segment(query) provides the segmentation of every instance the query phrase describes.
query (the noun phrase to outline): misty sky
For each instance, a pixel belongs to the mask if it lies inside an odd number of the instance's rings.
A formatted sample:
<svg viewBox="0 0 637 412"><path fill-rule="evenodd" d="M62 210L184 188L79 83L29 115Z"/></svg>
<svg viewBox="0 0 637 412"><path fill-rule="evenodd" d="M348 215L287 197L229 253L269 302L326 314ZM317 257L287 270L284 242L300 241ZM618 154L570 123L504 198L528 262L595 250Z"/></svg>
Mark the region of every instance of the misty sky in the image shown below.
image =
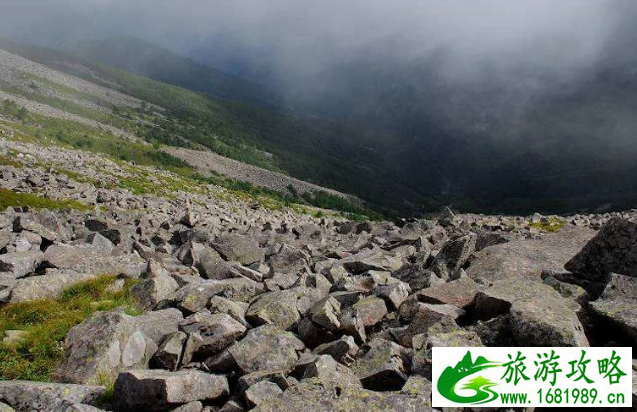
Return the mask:
<svg viewBox="0 0 637 412"><path fill-rule="evenodd" d="M261 52L276 64L306 69L327 61L346 60L353 51L368 49L405 58L423 54L440 47L450 50L460 63L470 67L473 60L506 56L509 60L513 56L530 62L569 67L589 64L599 58L622 20L632 21L630 14L637 9L632 0L380 0L320 1L272 0L0 0L0 35L57 46L88 38L100 38L121 34L136 35L186 54L212 47L211 43L224 39L233 45L241 45L255 54ZM227 48L219 50L226 54L232 51ZM212 60L221 60L223 56L213 56Z"/></svg>

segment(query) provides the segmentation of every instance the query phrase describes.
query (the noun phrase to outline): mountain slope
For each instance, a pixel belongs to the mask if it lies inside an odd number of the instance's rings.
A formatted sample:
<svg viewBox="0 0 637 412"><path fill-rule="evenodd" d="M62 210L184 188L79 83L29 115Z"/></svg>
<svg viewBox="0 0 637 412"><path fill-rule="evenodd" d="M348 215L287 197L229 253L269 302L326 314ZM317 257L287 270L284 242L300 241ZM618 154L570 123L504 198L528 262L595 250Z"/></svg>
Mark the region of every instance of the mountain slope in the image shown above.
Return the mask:
<svg viewBox="0 0 637 412"><path fill-rule="evenodd" d="M84 41L74 45L70 49L74 55L91 61L98 62L133 73L219 98L237 100L259 105L271 105L277 101L276 94L262 86L180 56L168 50L136 37L126 36L120 36L101 40Z"/></svg>
<svg viewBox="0 0 637 412"><path fill-rule="evenodd" d="M210 97L61 52L17 45L10 50L61 70L113 88L167 109L165 116L153 120L159 127L137 129L151 141L190 148L205 146L225 156L359 196L368 201L403 214L413 214L451 204L462 210L521 213L626 208L637 202L637 167L632 160L637 156L637 147L631 134L637 127L631 115L636 109L634 95L637 85L633 62L625 60L622 65L610 64L579 74L570 80L554 79L540 67L509 67L509 72L525 82L488 82L488 77L496 68L486 66L476 69L485 79L462 85L445 80L446 55L443 50L427 58L388 63L383 56L354 56L351 61L333 67L328 77L334 81L330 88L315 87L299 96L296 115L283 110ZM128 53L129 64L145 62ZM533 89L541 78L547 90ZM308 86L322 84L315 79L307 78Z"/></svg>

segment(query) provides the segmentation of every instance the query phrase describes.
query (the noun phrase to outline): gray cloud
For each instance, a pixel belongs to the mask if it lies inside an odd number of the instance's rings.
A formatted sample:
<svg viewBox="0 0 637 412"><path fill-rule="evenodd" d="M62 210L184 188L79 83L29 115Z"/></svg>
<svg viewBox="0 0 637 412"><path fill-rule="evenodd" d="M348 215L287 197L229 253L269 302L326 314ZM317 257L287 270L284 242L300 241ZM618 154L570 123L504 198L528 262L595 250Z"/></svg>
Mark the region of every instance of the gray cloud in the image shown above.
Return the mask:
<svg viewBox="0 0 637 412"><path fill-rule="evenodd" d="M527 101L534 90L541 91L560 79L573 79L605 60L622 57L624 49L611 46L624 40L636 14L637 4L632 0L326 0L315 1L281 0L0 0L0 35L57 46L71 44L79 40L125 34L135 35L206 62L228 67L242 59L248 75L258 71L270 80L276 79L282 92L313 93L318 86L349 81L335 76L333 69L350 64L355 59L401 65L444 51L444 65L439 72L448 80L461 85L499 81L508 88L522 84L526 93L522 101ZM533 68L521 74L520 67Z"/></svg>

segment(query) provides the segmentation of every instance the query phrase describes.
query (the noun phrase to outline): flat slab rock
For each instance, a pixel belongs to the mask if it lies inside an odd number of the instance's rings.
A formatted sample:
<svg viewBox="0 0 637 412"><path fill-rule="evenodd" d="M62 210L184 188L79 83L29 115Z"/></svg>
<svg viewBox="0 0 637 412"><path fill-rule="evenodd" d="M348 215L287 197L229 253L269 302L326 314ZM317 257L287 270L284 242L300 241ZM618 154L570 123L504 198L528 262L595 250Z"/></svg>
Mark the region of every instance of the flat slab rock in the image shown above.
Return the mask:
<svg viewBox="0 0 637 412"><path fill-rule="evenodd" d="M53 411L67 404L87 404L94 403L105 390L103 386L91 386L68 384L47 383L24 381L0 381L0 401L5 403L12 407L16 412Z"/></svg>
<svg viewBox="0 0 637 412"><path fill-rule="evenodd" d="M266 400L255 408L253 412L297 412L301 411L324 412L344 411L351 412L368 412L373 411L396 412L430 412L431 408L417 396L396 392L376 392L354 387L339 388L323 386L319 383L315 384L313 379L303 381L298 385L293 386L277 397Z"/></svg>
<svg viewBox="0 0 637 412"><path fill-rule="evenodd" d="M595 232L591 229L569 226L565 226L560 232L545 235L540 239L520 240L488 247L474 255L470 260L471 264L466 272L473 279L487 285L499 280L521 277L532 280L539 280L543 270L559 273L564 271L564 265L584 247L589 240L595 236Z"/></svg>
<svg viewBox="0 0 637 412"><path fill-rule="evenodd" d="M44 253L44 261L53 267L60 269L68 269L83 273L91 273L95 275L112 274L122 274L136 278L140 276L146 270L147 262L137 254L131 254L116 256L105 255L102 251L90 246L51 245Z"/></svg>
<svg viewBox="0 0 637 412"><path fill-rule="evenodd" d="M47 274L40 276L33 276L16 280L10 295L9 302L13 303L44 299L48 299L57 297L66 289L78 283L95 278L94 274L84 273L79 273L72 271L60 271L48 269Z"/></svg>

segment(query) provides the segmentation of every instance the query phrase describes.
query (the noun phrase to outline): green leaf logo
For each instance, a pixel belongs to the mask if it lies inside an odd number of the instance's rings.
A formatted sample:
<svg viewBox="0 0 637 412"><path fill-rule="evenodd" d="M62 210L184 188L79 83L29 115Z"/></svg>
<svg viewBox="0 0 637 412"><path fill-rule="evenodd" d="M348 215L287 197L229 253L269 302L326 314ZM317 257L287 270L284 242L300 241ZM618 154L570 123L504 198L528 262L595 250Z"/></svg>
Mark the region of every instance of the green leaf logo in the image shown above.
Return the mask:
<svg viewBox="0 0 637 412"><path fill-rule="evenodd" d="M469 376L488 368L501 366L502 362L492 362L481 356L479 356L473 363L471 353L469 350L463 358L455 367L447 367L443 372L437 382L437 388L441 395L450 400L457 403L468 404L483 404L495 400L499 395L491 388L497 384L481 376L477 376L461 387L460 389L470 389L476 392L471 396L464 396L458 395L455 391L457 386L460 381Z"/></svg>

